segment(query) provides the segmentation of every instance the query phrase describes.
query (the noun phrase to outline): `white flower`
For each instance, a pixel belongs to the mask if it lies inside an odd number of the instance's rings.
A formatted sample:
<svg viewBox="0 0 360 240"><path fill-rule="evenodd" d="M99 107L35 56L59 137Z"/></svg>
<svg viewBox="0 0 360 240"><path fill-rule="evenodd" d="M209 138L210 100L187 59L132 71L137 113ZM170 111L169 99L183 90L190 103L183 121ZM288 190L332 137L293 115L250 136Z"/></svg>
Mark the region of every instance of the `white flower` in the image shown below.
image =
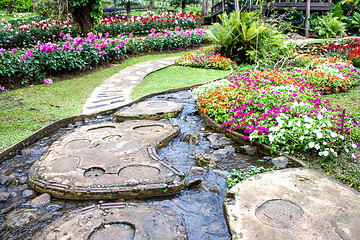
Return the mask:
<svg viewBox="0 0 360 240"><path fill-rule="evenodd" d="M274 140L275 138L275 137L271 132L268 136L269 136L269 140L271 144Z"/></svg>
<svg viewBox="0 0 360 240"><path fill-rule="evenodd" d="M320 149L320 145L318 144L316 144L315 147L316 150L319 150Z"/></svg>
<svg viewBox="0 0 360 240"><path fill-rule="evenodd" d="M320 114L318 114L317 117L318 120L322 120L323 118L324 117Z"/></svg>
<svg viewBox="0 0 360 240"><path fill-rule="evenodd" d="M357 146L354 142L351 146L355 149L356 147L357 149Z"/></svg>
<svg viewBox="0 0 360 240"><path fill-rule="evenodd" d="M274 126L270 128L269 131L275 132L279 131L280 128L278 126Z"/></svg>
<svg viewBox="0 0 360 240"><path fill-rule="evenodd" d="M298 139L301 141L305 140L304 139L304 136L302 136Z"/></svg>
<svg viewBox="0 0 360 240"><path fill-rule="evenodd" d="M311 128L311 124L305 124L304 126L309 129Z"/></svg>
<svg viewBox="0 0 360 240"><path fill-rule="evenodd" d="M296 124L297 127L301 127L301 122L299 120Z"/></svg>
<svg viewBox="0 0 360 240"><path fill-rule="evenodd" d="M312 142L308 142L310 143L308 144L310 148L313 148L315 145L316 144Z"/></svg>
<svg viewBox="0 0 360 240"><path fill-rule="evenodd" d="M317 138L323 138L323 134L321 132L317 132Z"/></svg>
<svg viewBox="0 0 360 240"><path fill-rule="evenodd" d="M308 130L305 130L304 133L305 134L307 135L309 132Z"/></svg>
<svg viewBox="0 0 360 240"><path fill-rule="evenodd" d="M323 154L325 157L329 155L329 152L328 151L324 151Z"/></svg>
<svg viewBox="0 0 360 240"><path fill-rule="evenodd" d="M343 140L344 140L344 136L340 135L340 139Z"/></svg>
<svg viewBox="0 0 360 240"><path fill-rule="evenodd" d="M345 148L345 152L348 153L349 153L349 149L347 148Z"/></svg>
<svg viewBox="0 0 360 240"><path fill-rule="evenodd" d="M358 157L354 154L352 154L352 158L356 158Z"/></svg>
<svg viewBox="0 0 360 240"><path fill-rule="evenodd" d="M335 138L339 135L337 133L333 132L331 132L330 136L333 138Z"/></svg>
<svg viewBox="0 0 360 240"><path fill-rule="evenodd" d="M323 145L327 145L327 141L326 143L324 140Z"/></svg>

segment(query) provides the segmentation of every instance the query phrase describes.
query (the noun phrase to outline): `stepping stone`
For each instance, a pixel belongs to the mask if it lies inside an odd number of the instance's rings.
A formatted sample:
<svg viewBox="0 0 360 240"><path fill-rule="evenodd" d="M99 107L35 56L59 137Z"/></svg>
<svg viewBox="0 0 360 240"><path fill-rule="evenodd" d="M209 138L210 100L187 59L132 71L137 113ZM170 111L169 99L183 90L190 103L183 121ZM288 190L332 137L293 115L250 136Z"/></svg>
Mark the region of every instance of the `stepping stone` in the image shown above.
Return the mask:
<svg viewBox="0 0 360 240"><path fill-rule="evenodd" d="M176 117L183 109L182 105L174 102L168 101L158 100L156 101L144 101L137 104L129 108L126 108L115 113L114 114L114 118L118 121L123 121L131 119L142 119L155 120L173 117Z"/></svg>
<svg viewBox="0 0 360 240"><path fill-rule="evenodd" d="M241 182L229 190L225 204L225 213L232 239L290 239L312 240L317 239L359 239L360 233L360 193L330 178L324 174L310 169L286 169L256 175Z"/></svg>
<svg viewBox="0 0 360 240"><path fill-rule="evenodd" d="M156 154L156 149L165 145L180 132L179 127L171 124L168 120L154 121L141 120L143 121L128 121L121 123L108 122L80 127L73 132L64 136L52 144L42 157L35 162L30 169L28 174L29 184L32 188L40 192L46 192L55 197L69 199L101 199L135 197L166 195L176 193L184 189L185 179L184 174L166 163Z"/></svg>
<svg viewBox="0 0 360 240"><path fill-rule="evenodd" d="M171 212L161 207L138 204L112 203L107 203L96 206L94 205L65 215L44 228L33 238L37 240L54 239L68 239L110 240L156 239L181 240L188 239L182 219Z"/></svg>

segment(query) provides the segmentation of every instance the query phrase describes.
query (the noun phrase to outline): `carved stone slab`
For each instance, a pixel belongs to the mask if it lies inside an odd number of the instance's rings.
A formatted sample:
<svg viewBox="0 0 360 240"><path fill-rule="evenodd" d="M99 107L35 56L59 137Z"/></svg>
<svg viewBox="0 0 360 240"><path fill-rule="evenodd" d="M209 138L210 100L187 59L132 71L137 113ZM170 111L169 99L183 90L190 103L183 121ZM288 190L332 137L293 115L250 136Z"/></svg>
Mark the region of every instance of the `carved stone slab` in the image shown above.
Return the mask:
<svg viewBox="0 0 360 240"><path fill-rule="evenodd" d="M183 107L181 104L175 102L160 100L154 100L152 101L144 101L137 104L129 108L123 109L114 113L114 118L118 121L123 121L131 119L145 119L154 120L163 119L167 117L174 117L178 115L182 111Z"/></svg>
<svg viewBox="0 0 360 240"><path fill-rule="evenodd" d="M272 239L301 239L305 240L322 239L332 240L343 239L359 239L360 233L360 194L352 189L321 173L313 170L297 168L273 171L256 175L237 184L229 190L225 204L225 213L232 239L251 239L255 240Z"/></svg>
<svg viewBox="0 0 360 240"><path fill-rule="evenodd" d="M185 180L184 175L161 159L156 153L156 149L166 144L180 132L179 127L171 124L167 120L157 121L139 120L120 123L107 122L80 127L72 133L64 136L52 144L42 157L33 164L29 171L28 177L30 186L40 192L46 192L55 197L73 199L102 199L149 196L172 194L181 191L184 187Z"/></svg>
<svg viewBox="0 0 360 240"><path fill-rule="evenodd" d="M157 239L180 240L187 239L186 231L181 218L175 215L171 212L161 207L138 204L112 203L107 203L96 206L94 205L71 213L64 216L47 226L33 238L38 240L53 239L78 239L101 240L110 240Z"/></svg>

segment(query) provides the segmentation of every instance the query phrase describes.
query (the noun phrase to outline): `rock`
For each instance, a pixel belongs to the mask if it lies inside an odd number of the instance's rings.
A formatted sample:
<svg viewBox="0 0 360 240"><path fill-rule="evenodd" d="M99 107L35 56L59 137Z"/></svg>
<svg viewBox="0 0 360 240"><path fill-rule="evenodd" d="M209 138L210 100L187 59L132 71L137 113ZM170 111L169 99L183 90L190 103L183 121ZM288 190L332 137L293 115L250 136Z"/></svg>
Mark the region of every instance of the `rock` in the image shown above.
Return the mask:
<svg viewBox="0 0 360 240"><path fill-rule="evenodd" d="M206 173L206 170L204 168L200 167L191 167L188 173L190 175L202 175Z"/></svg>
<svg viewBox="0 0 360 240"><path fill-rule="evenodd" d="M273 158L270 162L274 165L279 167L281 169L287 168L286 167L288 164L288 160L287 158L282 156L282 157Z"/></svg>
<svg viewBox="0 0 360 240"><path fill-rule="evenodd" d="M219 144L222 145L231 145L233 143L232 140L226 137L221 137L219 140Z"/></svg>
<svg viewBox="0 0 360 240"><path fill-rule="evenodd" d="M199 144L200 142L200 137L199 133L195 132L193 132L191 133L186 135L183 140L184 142L188 142L190 145L194 145L194 146Z"/></svg>
<svg viewBox="0 0 360 240"><path fill-rule="evenodd" d="M40 222L48 218L52 217L52 215L48 213L46 215L45 212L38 209L34 209L18 208L20 209L15 209L7 213L4 220L4 224L10 228L14 228L12 229L23 227L33 221Z"/></svg>
<svg viewBox="0 0 360 240"><path fill-rule="evenodd" d="M215 157L207 154L205 154L200 153L195 155L195 159L196 163L200 166L207 166L212 167L216 165L216 161L218 161L219 160Z"/></svg>
<svg viewBox="0 0 360 240"><path fill-rule="evenodd" d="M270 160L274 158L270 156L269 156L264 156L263 159L266 160Z"/></svg>
<svg viewBox="0 0 360 240"><path fill-rule="evenodd" d="M2 175L4 176L0 176L0 184L4 186L7 186L11 184L11 181L12 183L15 179L16 181L16 179L15 175L12 174L8 176Z"/></svg>
<svg viewBox="0 0 360 240"><path fill-rule="evenodd" d="M235 153L236 150L235 149L233 146L229 145L230 146L226 146L225 149L227 152L228 153Z"/></svg>
<svg viewBox="0 0 360 240"><path fill-rule="evenodd" d="M214 155L219 156L224 156L228 153L227 150L223 149L219 149L219 150L214 151Z"/></svg>
<svg viewBox="0 0 360 240"><path fill-rule="evenodd" d="M51 200L51 196L47 193L45 193L33 199L29 202L29 205L32 207L39 207L49 204Z"/></svg>
<svg viewBox="0 0 360 240"><path fill-rule="evenodd" d="M226 177L230 175L230 173L226 171L218 170L213 170L213 174L214 173L222 177Z"/></svg>
<svg viewBox="0 0 360 240"><path fill-rule="evenodd" d="M186 183L186 187L190 189L196 187L204 181L204 178L195 178L193 179L192 179L187 182Z"/></svg>
<svg viewBox="0 0 360 240"><path fill-rule="evenodd" d="M8 200L10 198L11 194L7 192L0 192L0 202L4 202Z"/></svg>
<svg viewBox="0 0 360 240"><path fill-rule="evenodd" d="M27 180L27 178L26 177L22 177L19 179L19 183L22 184L26 184Z"/></svg>
<svg viewBox="0 0 360 240"><path fill-rule="evenodd" d="M31 199L35 197L36 197L36 192L33 190L28 189L24 191L23 190L22 196L26 198L31 198Z"/></svg>
<svg viewBox="0 0 360 240"><path fill-rule="evenodd" d="M211 144L209 147L212 149L217 150L224 147L223 145L215 144Z"/></svg>
<svg viewBox="0 0 360 240"><path fill-rule="evenodd" d="M215 185L212 185L208 183L204 183L203 181L202 185L202 189L207 192L218 193L219 191L219 187Z"/></svg>
<svg viewBox="0 0 360 240"><path fill-rule="evenodd" d="M25 148L21 150L21 155L25 156L32 155L36 149L35 147L30 148L30 147L26 148Z"/></svg>
<svg viewBox="0 0 360 240"><path fill-rule="evenodd" d="M257 148L249 145L245 145L247 146L241 146L237 148L237 152L249 154L247 155L253 155L257 152Z"/></svg>

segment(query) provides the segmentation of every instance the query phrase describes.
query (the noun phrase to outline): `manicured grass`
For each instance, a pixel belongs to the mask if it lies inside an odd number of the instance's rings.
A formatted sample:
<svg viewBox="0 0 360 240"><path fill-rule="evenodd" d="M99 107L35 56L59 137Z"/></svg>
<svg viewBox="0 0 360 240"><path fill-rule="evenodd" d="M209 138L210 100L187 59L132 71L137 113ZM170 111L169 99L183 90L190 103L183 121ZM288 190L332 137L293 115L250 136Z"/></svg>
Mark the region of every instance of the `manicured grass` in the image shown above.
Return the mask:
<svg viewBox="0 0 360 240"><path fill-rule="evenodd" d="M61 81L54 79L54 83L49 85L38 85L6 92L0 92L0 151L5 150L13 144L25 138L41 128L56 120L80 114L82 106L95 88L106 79L123 69L134 64L141 62L160 59L170 57L181 56L185 52L177 53L157 55L150 55L134 58L118 65L95 73L90 75L69 80Z"/></svg>
<svg viewBox="0 0 360 240"><path fill-rule="evenodd" d="M39 14L37 13L33 13L25 15L27 16L22 16L25 14L21 13L17 13L13 12L13 14L7 15L7 10L5 9L0 9L0 20L3 19L8 20L6 21L11 21L15 19L18 19L31 18L39 16Z"/></svg>
<svg viewBox="0 0 360 240"><path fill-rule="evenodd" d="M193 68L178 66L171 66L173 67L166 68L153 73L147 76L142 83L135 87L132 93L132 98L135 99L153 92L157 92L170 89L178 88L205 82L227 76L231 72L229 71L215 70L211 69Z"/></svg>

